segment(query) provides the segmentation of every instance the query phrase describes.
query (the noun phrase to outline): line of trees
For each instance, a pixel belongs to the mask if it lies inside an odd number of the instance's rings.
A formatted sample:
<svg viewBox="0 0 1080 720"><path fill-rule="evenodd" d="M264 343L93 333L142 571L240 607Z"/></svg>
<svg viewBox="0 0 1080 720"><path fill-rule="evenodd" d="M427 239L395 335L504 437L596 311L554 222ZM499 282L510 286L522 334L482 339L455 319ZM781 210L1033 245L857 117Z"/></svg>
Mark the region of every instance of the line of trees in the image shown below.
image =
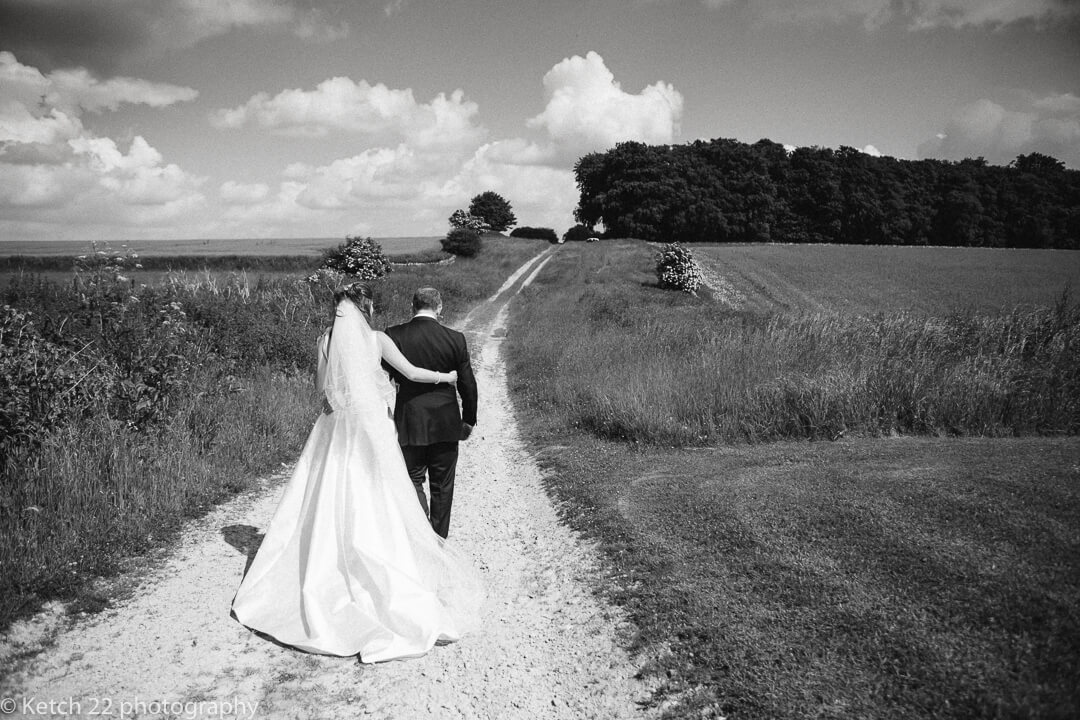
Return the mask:
<svg viewBox="0 0 1080 720"><path fill-rule="evenodd" d="M765 139L750 145L726 138L679 145L654 146L627 141L608 151L581 156L574 168L580 196L574 219L591 227L603 222L607 235L667 242L774 242L1058 248L1080 249L1080 171L1070 170L1055 158L1037 153L1020 156L1007 166L992 166L982 158L958 161L910 160L871 156L853 148L799 148L789 152L781 145Z"/></svg>

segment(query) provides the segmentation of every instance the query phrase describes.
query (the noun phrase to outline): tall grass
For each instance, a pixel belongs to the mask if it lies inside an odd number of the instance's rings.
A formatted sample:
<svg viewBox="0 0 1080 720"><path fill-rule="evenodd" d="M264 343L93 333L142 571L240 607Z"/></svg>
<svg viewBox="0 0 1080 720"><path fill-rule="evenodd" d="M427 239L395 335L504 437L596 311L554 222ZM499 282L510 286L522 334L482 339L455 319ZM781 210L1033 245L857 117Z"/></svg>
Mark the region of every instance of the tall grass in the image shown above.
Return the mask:
<svg viewBox="0 0 1080 720"><path fill-rule="evenodd" d="M3 416L21 435L0 439L0 628L37 608L44 599L77 596L88 578L113 571L125 557L168 540L181 523L253 484L254 478L295 458L320 408L312 381L315 340L331 318L330 293L286 276L223 275L205 270L170 273L160 284L142 288L114 276L94 285L69 280L61 284L26 275L15 277L3 291L5 331L10 324L18 333L0 332L0 384L29 399L21 406L0 405ZM451 321L497 290L510 272L546 245L536 241L491 242L479 257L442 266L401 268L375 284L380 328L408 318L412 291L425 284L440 288ZM55 373L56 364L77 357L76 372ZM96 392L71 393L85 381L102 385ZM63 401L63 413L49 411Z"/></svg>
<svg viewBox="0 0 1080 720"><path fill-rule="evenodd" d="M272 470L295 455L308 432L314 406L310 379L259 369L252 378L236 381L226 394L202 387L180 401L181 406L167 424L152 433L134 433L124 424L99 415L59 428L45 437L37 447L25 447L6 458L3 506L0 515L0 619L5 623L34 608L41 599L72 596L87 578L112 572L121 559L165 540L181 523L248 486L254 476Z"/></svg>
<svg viewBox="0 0 1080 720"><path fill-rule="evenodd" d="M720 440L833 439L844 434L878 435L899 434L997 435L1076 433L1080 428L1080 309L1064 297L1057 305L997 314L956 313L941 317L902 313L866 316L827 311L769 315L723 309L709 299L658 290L652 282L651 253L640 245L567 247L524 294L512 318L510 352L515 386L528 401L553 413L566 425L579 427L604 438L663 445L707 444Z"/></svg>

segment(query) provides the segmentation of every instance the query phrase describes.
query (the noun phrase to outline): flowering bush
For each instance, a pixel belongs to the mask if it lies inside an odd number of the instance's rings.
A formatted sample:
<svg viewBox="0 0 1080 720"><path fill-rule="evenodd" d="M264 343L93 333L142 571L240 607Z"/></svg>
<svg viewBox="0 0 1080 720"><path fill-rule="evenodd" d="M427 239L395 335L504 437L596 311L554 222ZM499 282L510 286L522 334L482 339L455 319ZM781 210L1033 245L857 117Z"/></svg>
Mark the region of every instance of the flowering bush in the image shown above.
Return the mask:
<svg viewBox="0 0 1080 720"><path fill-rule="evenodd" d="M477 216L466 210L458 209L449 217L449 223L453 229L467 229L479 233L489 228L483 217Z"/></svg>
<svg viewBox="0 0 1080 720"><path fill-rule="evenodd" d="M319 270L335 271L359 280L375 280L383 277L392 270L391 263L385 256L380 245L372 239L357 237L347 237L345 242L333 249L324 252L323 262ZM320 282L317 273L309 278L309 282Z"/></svg>
<svg viewBox="0 0 1080 720"><path fill-rule="evenodd" d="M700 286L702 281L702 274L700 268L689 250L677 243L671 243L664 246L656 257L656 270L661 288L675 289L694 294Z"/></svg>

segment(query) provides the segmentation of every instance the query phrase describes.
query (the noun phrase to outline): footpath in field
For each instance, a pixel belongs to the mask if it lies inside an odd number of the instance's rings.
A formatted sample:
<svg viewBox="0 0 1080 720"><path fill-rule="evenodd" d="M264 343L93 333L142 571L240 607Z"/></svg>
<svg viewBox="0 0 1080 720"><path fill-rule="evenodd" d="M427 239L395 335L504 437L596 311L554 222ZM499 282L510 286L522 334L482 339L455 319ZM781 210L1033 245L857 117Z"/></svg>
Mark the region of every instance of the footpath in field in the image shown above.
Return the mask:
<svg viewBox="0 0 1080 720"><path fill-rule="evenodd" d="M147 570L132 594L100 614L70 622L56 612L15 628L0 647L0 667L11 665L13 655L29 656L0 681L0 696L15 701L14 715L82 715L265 718L530 718L642 718L647 714L636 701L648 698L648 688L634 678L636 667L616 639L632 631L618 611L597 601L588 588L598 571L595 553L562 524L542 487L540 471L521 443L511 412L500 348L509 301L539 273L555 248L548 249L519 269L493 297L473 310L461 324L473 350L481 396L479 420L474 436L462 448L450 538L480 567L488 588L483 629L455 644L438 647L423 658L366 666L354 659L310 655L281 647L247 630L229 617L230 603L249 555L276 506L287 473L262 480L260 488L218 508L188 528L173 552Z"/></svg>

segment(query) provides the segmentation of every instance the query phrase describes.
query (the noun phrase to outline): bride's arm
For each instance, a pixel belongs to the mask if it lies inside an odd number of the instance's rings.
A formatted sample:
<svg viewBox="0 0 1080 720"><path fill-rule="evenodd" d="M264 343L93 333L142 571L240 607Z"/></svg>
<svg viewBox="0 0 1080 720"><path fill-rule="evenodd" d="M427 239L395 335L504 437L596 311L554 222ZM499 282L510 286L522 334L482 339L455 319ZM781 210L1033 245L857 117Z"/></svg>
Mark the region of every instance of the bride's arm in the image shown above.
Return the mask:
<svg viewBox="0 0 1080 720"><path fill-rule="evenodd" d="M325 331L319 338L317 344L318 359L315 383L316 391L320 393L324 392L324 386L328 356L329 331Z"/></svg>
<svg viewBox="0 0 1080 720"><path fill-rule="evenodd" d="M382 358L411 382L426 383L454 383L458 380L456 370L448 373L442 373L416 367L409 362L389 337L384 332L376 332Z"/></svg>
<svg viewBox="0 0 1080 720"><path fill-rule="evenodd" d="M328 348L330 335L329 331L325 331L320 337L317 343L317 349L318 355L315 385L316 392L322 397L322 408L323 412L329 414L333 411L325 392L325 380L328 357Z"/></svg>

